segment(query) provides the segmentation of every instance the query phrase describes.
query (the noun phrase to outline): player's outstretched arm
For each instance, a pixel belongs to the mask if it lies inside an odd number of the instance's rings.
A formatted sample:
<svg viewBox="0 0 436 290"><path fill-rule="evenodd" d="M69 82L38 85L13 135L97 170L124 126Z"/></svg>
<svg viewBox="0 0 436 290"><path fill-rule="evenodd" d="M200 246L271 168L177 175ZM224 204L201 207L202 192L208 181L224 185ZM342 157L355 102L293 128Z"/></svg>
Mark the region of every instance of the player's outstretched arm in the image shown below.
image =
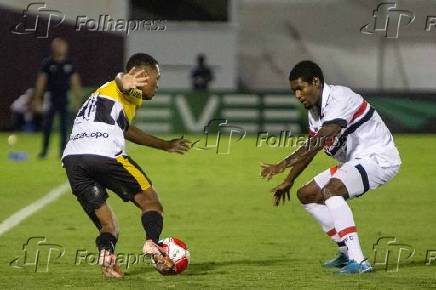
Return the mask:
<svg viewBox="0 0 436 290"><path fill-rule="evenodd" d="M263 178L271 179L273 175L283 172L287 168L291 167L289 174L283 182L271 190L274 194L273 197L273 202L274 206L278 206L281 201L285 202L286 198L290 201L290 190L293 185L295 180L304 170L310 163L316 155L323 147L326 141L336 136L340 132L341 128L338 124L328 124L320 129L317 135L308 139L305 145L301 147L288 157L276 164L262 164L262 169L261 174Z"/></svg>
<svg viewBox="0 0 436 290"><path fill-rule="evenodd" d="M305 169L310 164L314 157L311 158L307 158L303 161L293 166L290 171L288 175L282 183L272 189L271 192L273 192L273 205L278 206L282 200L283 205L286 200L290 201L290 191L294 183L297 178Z"/></svg>
<svg viewBox="0 0 436 290"><path fill-rule="evenodd" d="M164 140L154 136L148 134L144 132L138 128L132 125L130 125L128 129L124 135L126 139L136 144L141 145L147 146L166 151L171 152L182 154L186 153L191 148L189 140L183 138L183 137L175 139L169 140Z"/></svg>
<svg viewBox="0 0 436 290"><path fill-rule="evenodd" d="M306 150L305 147L307 146L305 145L299 148L290 155L283 160L275 164L271 164L261 163L261 176L266 179L269 180L275 175L284 172L285 169L291 167L298 165L300 163L304 163L308 158L309 160L311 156L307 156L307 158L302 158L304 157L303 155ZM295 160L299 160L296 163ZM305 166L302 167L305 168Z"/></svg>
<svg viewBox="0 0 436 290"><path fill-rule="evenodd" d="M287 168L293 167L300 163L303 163L301 166L305 169L304 163L314 158L317 153L324 147L324 143L328 140L335 137L339 133L341 129L339 125L334 123L330 123L322 127L315 136L307 139L306 143L289 156L280 162L276 164L261 164L261 176L269 180L275 175L283 172Z"/></svg>

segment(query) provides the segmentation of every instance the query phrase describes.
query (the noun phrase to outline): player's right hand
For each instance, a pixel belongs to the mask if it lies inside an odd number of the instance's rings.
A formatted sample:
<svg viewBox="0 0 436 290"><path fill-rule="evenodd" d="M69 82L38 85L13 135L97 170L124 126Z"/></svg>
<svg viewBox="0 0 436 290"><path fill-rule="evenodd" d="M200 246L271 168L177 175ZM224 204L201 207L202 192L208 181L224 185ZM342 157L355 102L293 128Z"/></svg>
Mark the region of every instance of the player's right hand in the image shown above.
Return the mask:
<svg viewBox="0 0 436 290"><path fill-rule="evenodd" d="M183 154L191 149L191 141L188 140L183 138L183 136L180 138L179 138L168 141L168 147L167 151L170 152L174 152L179 154Z"/></svg>
<svg viewBox="0 0 436 290"><path fill-rule="evenodd" d="M281 163L275 164L267 164L262 162L261 165L261 176L266 179L269 180L275 175L279 173L282 173L285 169L285 168Z"/></svg>
<svg viewBox="0 0 436 290"><path fill-rule="evenodd" d="M134 67L127 73L119 74L117 77L121 83L122 89L120 90L124 91L128 91L130 89L141 87L147 84L148 78L149 77L143 76L140 75L144 72L141 70L135 71L135 67Z"/></svg>

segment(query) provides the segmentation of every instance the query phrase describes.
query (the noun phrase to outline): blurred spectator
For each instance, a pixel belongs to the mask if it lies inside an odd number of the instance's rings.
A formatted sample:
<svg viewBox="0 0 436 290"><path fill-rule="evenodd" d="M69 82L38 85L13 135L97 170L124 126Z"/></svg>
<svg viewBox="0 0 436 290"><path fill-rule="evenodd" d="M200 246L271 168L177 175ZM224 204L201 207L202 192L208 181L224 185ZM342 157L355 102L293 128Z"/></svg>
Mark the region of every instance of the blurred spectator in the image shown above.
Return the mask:
<svg viewBox="0 0 436 290"><path fill-rule="evenodd" d="M80 99L81 92L80 78L73 63L68 57L68 44L63 38L54 38L51 44L51 56L43 60L40 70L37 76L34 98L33 99L34 107L38 110L42 110L42 98L45 90L50 94L48 109L44 112L43 131L43 146L38 158L45 158L48 151L51 131L55 114L58 113L60 118L59 126L60 132L60 143L59 154L61 156L66 144L68 125L69 120L68 111L68 106L67 91L71 88L73 93L77 99Z"/></svg>
<svg viewBox="0 0 436 290"><path fill-rule="evenodd" d="M205 55L201 54L200 53L197 57L197 66L193 68L193 69L191 73L192 84L192 88L195 90L206 90L209 88L209 84L213 81L213 73L212 71L206 63L206 59Z"/></svg>
<svg viewBox="0 0 436 290"><path fill-rule="evenodd" d="M10 107L12 118L13 130L16 131L22 130L27 131L33 131L32 121L33 117L31 105L31 101L33 94L33 89L28 88L25 93L21 95L12 103Z"/></svg>
<svg viewBox="0 0 436 290"><path fill-rule="evenodd" d="M22 130L26 132L32 132L41 130L42 116L43 112L33 110L32 105L32 98L34 94L34 88L29 88L12 103L10 107L13 127L13 131L18 131ZM48 95L46 93L44 96L44 100L42 109L46 111L48 99Z"/></svg>

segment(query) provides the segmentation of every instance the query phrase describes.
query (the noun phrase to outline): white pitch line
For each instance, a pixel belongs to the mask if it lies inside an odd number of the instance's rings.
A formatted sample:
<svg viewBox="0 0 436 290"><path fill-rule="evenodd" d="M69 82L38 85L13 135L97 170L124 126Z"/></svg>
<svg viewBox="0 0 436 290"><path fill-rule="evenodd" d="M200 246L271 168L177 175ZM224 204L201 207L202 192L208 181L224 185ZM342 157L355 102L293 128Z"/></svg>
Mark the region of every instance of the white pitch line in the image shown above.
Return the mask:
<svg viewBox="0 0 436 290"><path fill-rule="evenodd" d="M53 202L66 192L69 187L68 181L67 182L53 189L41 198L27 206L21 209L4 220L0 225L0 236L2 235L17 225L25 219L47 205Z"/></svg>

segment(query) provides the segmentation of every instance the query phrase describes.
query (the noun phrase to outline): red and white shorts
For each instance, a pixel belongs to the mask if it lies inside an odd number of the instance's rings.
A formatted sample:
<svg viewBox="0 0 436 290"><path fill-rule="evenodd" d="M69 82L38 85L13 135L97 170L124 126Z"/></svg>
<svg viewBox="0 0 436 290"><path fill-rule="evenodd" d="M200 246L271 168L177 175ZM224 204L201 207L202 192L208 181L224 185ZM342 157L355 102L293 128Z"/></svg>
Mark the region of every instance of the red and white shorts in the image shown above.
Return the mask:
<svg viewBox="0 0 436 290"><path fill-rule="evenodd" d="M346 187L350 198L361 196L370 189L374 189L384 184L393 178L399 171L400 165L389 167L381 167L377 162L375 158L368 157L363 159L354 159L344 163L339 164L338 166L332 167L322 172L313 178L321 189L329 182L331 178L336 178L342 181Z"/></svg>

